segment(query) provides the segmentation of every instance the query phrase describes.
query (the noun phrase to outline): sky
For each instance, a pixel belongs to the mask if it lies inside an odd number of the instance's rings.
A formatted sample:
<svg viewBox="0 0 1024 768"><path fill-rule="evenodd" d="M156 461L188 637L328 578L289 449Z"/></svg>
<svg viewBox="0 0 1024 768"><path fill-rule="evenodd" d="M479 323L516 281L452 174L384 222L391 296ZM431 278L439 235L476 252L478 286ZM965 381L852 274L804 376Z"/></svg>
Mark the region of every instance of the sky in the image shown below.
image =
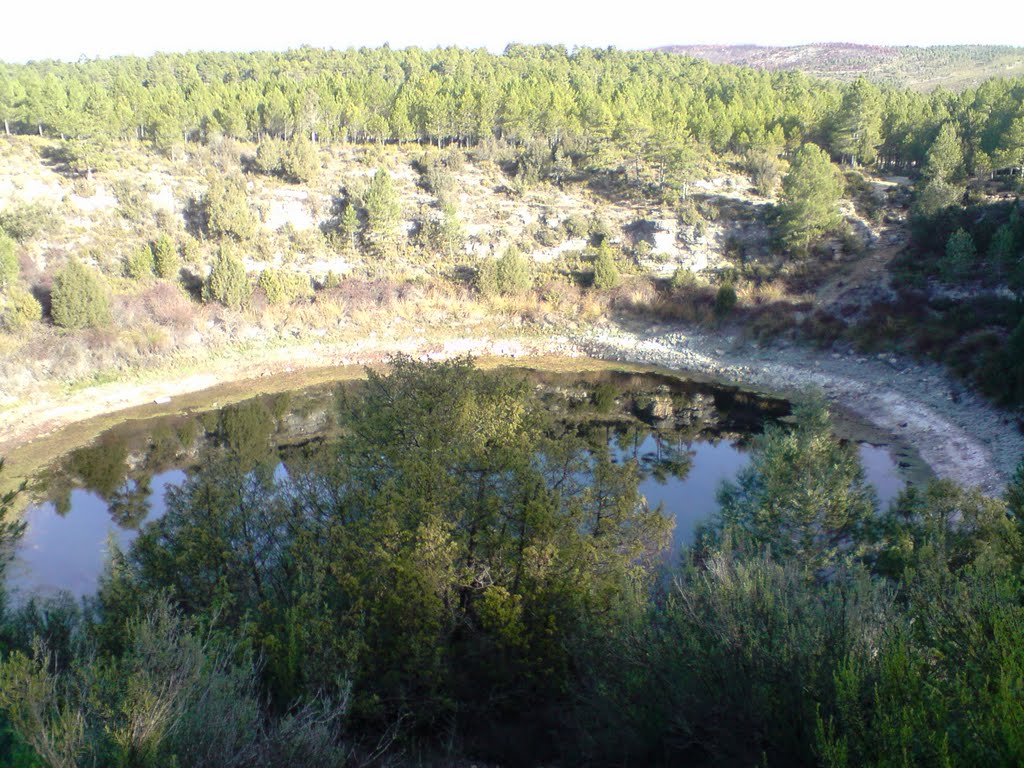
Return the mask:
<svg viewBox="0 0 1024 768"><path fill-rule="evenodd" d="M786 45L816 42L847 42L887 45L921 45L971 43L1024 45L1024 36L1018 23L993 23L993 19L1005 19L1012 0L979 0L970 4L970 11L940 12L937 4L891 0L860 0L840 3L817 0L681 0L610 2L595 0L432 1L384 0L248 0L174 0L162 3L119 0L15 0L7 5L0 19L0 61L17 62L50 58L71 59L199 50L238 51L283 50L304 45L335 48L388 45L394 48L455 45L501 51L511 42L638 49L673 44L739 44Z"/></svg>

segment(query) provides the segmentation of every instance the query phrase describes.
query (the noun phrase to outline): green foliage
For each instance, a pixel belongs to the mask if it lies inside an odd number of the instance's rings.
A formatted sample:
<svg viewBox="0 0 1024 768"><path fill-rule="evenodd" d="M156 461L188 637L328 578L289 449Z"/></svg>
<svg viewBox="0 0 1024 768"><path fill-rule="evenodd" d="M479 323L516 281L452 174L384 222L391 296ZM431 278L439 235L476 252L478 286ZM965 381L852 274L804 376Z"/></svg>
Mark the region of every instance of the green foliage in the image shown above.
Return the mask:
<svg viewBox="0 0 1024 768"><path fill-rule="evenodd" d="M337 236L340 249L344 253L351 254L357 251L359 242L360 228L359 215L355 204L350 198L340 203L340 213L336 216L337 226Z"/></svg>
<svg viewBox="0 0 1024 768"><path fill-rule="evenodd" d="M284 142L276 138L266 137L259 143L254 161L255 168L265 174L272 175L280 173L282 168L282 160L286 146Z"/></svg>
<svg viewBox="0 0 1024 768"><path fill-rule="evenodd" d="M15 240L23 243L37 236L54 234L60 228L62 219L50 205L40 201L32 203L15 203L7 206L0 213L0 229Z"/></svg>
<svg viewBox="0 0 1024 768"><path fill-rule="evenodd" d="M19 487L0 492L0 577L3 577L13 547L23 534L27 524L23 519L10 519L13 512L12 506L18 495L26 490L27 485L23 482ZM4 465L4 459L0 456L0 477L2 477Z"/></svg>
<svg viewBox="0 0 1024 768"><path fill-rule="evenodd" d="M723 284L716 293L714 308L716 316L720 317L724 317L731 313L735 306L738 299L735 288L729 284Z"/></svg>
<svg viewBox="0 0 1024 768"><path fill-rule="evenodd" d="M462 250L465 240L465 233L456 209L451 204L444 204L439 214L426 213L420 224L419 235L418 239L421 246L433 252L442 254L450 258L456 255Z"/></svg>
<svg viewBox="0 0 1024 768"><path fill-rule="evenodd" d="M290 140L280 160L281 171L286 178L294 183L307 184L315 180L320 170L320 162L315 145L303 134L296 133Z"/></svg>
<svg viewBox="0 0 1024 768"><path fill-rule="evenodd" d="M179 256L177 247L172 239L162 232L151 245L153 256L155 273L160 279L171 280L177 279L181 266L181 260Z"/></svg>
<svg viewBox="0 0 1024 768"><path fill-rule="evenodd" d="M365 235L372 245L383 248L394 244L397 238L401 211L401 205L389 173L381 168L375 174L365 194L364 201L367 218Z"/></svg>
<svg viewBox="0 0 1024 768"><path fill-rule="evenodd" d="M883 106L882 95L877 86L860 76L845 92L835 124L832 143L839 154L848 158L851 165L862 164L870 165L875 162L877 151L883 140Z"/></svg>
<svg viewBox="0 0 1024 768"><path fill-rule="evenodd" d="M950 122L945 122L941 126L937 136L927 152L923 174L926 179L949 183L959 180L964 171L964 162L962 146L955 126Z"/></svg>
<svg viewBox="0 0 1024 768"><path fill-rule="evenodd" d="M235 310L240 309L248 303L250 296L250 284L243 263L235 256L230 246L223 242L203 288L203 300L207 302L215 301Z"/></svg>
<svg viewBox="0 0 1024 768"><path fill-rule="evenodd" d="M257 284L265 293L269 302L273 304L286 304L309 295L312 290L308 277L302 274L278 269L267 269L260 273Z"/></svg>
<svg viewBox="0 0 1024 768"><path fill-rule="evenodd" d="M607 290L617 287L621 281L620 273L611 249L605 239L597 247L594 263L593 286L599 290Z"/></svg>
<svg viewBox="0 0 1024 768"><path fill-rule="evenodd" d="M783 201L781 207L781 232L783 240L792 248L806 252L812 243L839 224L838 202L843 191L843 179L837 168L830 161L826 153L814 144L805 144L799 149L783 182Z"/></svg>
<svg viewBox="0 0 1024 768"><path fill-rule="evenodd" d="M51 300L51 313L54 323L66 329L77 329L102 326L110 323L109 299L106 285L97 271L82 264L76 259L70 259L67 264L54 278Z"/></svg>
<svg viewBox="0 0 1024 768"><path fill-rule="evenodd" d="M2 319L4 327L10 332L19 332L42 319L42 308L38 300L28 290L16 285L9 288L0 299L2 306Z"/></svg>
<svg viewBox="0 0 1024 768"><path fill-rule="evenodd" d="M768 427L752 449L750 464L740 471L736 481L723 484L719 495L720 513L707 532L708 542L720 546L728 542L739 552L769 551L774 559L795 564L811 573L824 573L855 558L863 541L863 529L874 513L875 500L859 462L855 446L841 442L833 436L828 412L821 404L803 407L797 414L795 428Z"/></svg>
<svg viewBox="0 0 1024 768"><path fill-rule="evenodd" d="M779 157L777 153L767 148L755 148L748 151L745 158L745 165L757 192L761 195L767 197L772 197L776 194L787 169L787 163Z"/></svg>
<svg viewBox="0 0 1024 768"><path fill-rule="evenodd" d="M9 288L13 282L17 279L20 271L20 265L17 257L15 241L6 234L3 229L0 229L0 290Z"/></svg>
<svg viewBox="0 0 1024 768"><path fill-rule="evenodd" d="M520 295L531 289L533 284L533 278L530 260L514 246L509 246L499 258L482 266L478 274L478 288L484 295Z"/></svg>
<svg viewBox="0 0 1024 768"><path fill-rule="evenodd" d="M202 202L207 233L214 238L230 237L236 240L247 240L252 238L258 230L258 221L248 202L244 179L239 176L212 176L209 180L208 188Z"/></svg>
<svg viewBox="0 0 1024 768"><path fill-rule="evenodd" d="M126 276L134 280L140 281L152 278L155 273L155 263L153 251L150 245L147 243L135 249L125 260L124 268Z"/></svg>
<svg viewBox="0 0 1024 768"><path fill-rule="evenodd" d="M970 234L961 228L952 234L947 243L944 258L940 260L939 265L940 274L946 282L957 282L970 274L974 265L977 253L973 239Z"/></svg>

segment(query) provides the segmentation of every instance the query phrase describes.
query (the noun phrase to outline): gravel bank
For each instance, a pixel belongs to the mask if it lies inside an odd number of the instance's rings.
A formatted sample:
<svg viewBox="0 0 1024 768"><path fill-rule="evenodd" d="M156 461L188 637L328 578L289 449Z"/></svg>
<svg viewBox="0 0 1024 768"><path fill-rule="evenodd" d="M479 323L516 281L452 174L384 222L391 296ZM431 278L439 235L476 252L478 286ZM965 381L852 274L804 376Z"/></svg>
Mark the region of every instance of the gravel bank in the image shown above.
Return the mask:
<svg viewBox="0 0 1024 768"><path fill-rule="evenodd" d="M821 390L828 399L884 432L913 447L937 476L980 488L991 494L1000 493L1017 463L1024 457L1024 438L1011 415L1000 412L969 391L938 366L888 356L871 358L796 347L760 347L731 337L651 328L644 332L603 329L588 332L572 340L582 353L597 358L658 366L681 372L691 372L736 385L791 396L810 390Z"/></svg>

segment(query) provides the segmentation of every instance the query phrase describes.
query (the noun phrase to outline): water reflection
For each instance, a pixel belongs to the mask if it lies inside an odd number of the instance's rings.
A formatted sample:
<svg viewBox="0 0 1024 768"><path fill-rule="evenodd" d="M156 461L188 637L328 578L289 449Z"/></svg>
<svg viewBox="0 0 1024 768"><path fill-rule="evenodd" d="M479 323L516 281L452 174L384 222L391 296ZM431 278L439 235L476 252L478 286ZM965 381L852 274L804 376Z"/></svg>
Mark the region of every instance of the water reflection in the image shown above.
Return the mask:
<svg viewBox="0 0 1024 768"><path fill-rule="evenodd" d="M28 528L9 573L9 586L22 595L67 590L78 596L94 592L108 551L108 539L125 549L141 527L163 514L166 488L183 483L188 468L196 466L205 447L228 447L249 467L272 468L278 481L287 475L287 463L315 450L336 428L333 388L320 388L305 392L259 398L217 411L122 425L107 433L92 445L73 452L43 480L47 498L26 513ZM597 451L608 451L616 461L637 460L642 474L640 489L652 507L658 506L675 519L674 551L692 542L696 527L716 509L716 494L722 480L733 479L746 462L750 441L767 422L788 415L788 404L732 390L648 375L602 373L583 375L533 375L539 394L547 407L570 429L580 432ZM884 448L862 445L860 451L869 480L874 484L884 506L904 486L893 460Z"/></svg>

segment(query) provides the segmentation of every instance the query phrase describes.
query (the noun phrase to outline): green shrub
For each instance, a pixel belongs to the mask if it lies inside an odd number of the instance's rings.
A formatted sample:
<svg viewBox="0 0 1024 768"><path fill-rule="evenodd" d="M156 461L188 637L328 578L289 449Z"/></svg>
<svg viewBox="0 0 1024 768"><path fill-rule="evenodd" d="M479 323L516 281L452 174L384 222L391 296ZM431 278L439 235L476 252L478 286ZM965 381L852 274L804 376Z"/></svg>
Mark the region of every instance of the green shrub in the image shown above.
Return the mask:
<svg viewBox="0 0 1024 768"><path fill-rule="evenodd" d="M125 259L125 272L126 276L134 280L144 280L154 277L155 265L153 252L148 244L146 244L137 249Z"/></svg>
<svg viewBox="0 0 1024 768"><path fill-rule="evenodd" d="M0 289L9 285L17 278L19 271L19 265L15 248L15 241L11 238L0 228Z"/></svg>
<svg viewBox="0 0 1024 768"><path fill-rule="evenodd" d="M593 286L600 290L610 289L618 286L621 281L621 277L612 252L606 241L602 241L598 248L594 263L594 271Z"/></svg>
<svg viewBox="0 0 1024 768"><path fill-rule="evenodd" d="M163 279L175 279L178 275L181 265L181 261L175 243L166 234L162 234L151 244L156 275Z"/></svg>
<svg viewBox="0 0 1024 768"><path fill-rule="evenodd" d="M532 287L533 277L529 261L515 246L509 246L498 260L489 263L481 268L478 279L478 289L486 295L512 295L524 293Z"/></svg>
<svg viewBox="0 0 1024 768"><path fill-rule="evenodd" d="M942 279L948 282L956 282L966 277L970 272L976 256L976 248L972 236L961 227L951 235L947 241L945 257L939 261L939 268Z"/></svg>
<svg viewBox="0 0 1024 768"><path fill-rule="evenodd" d="M280 173L282 164L282 159L285 149L284 144L281 140L274 138L265 138L259 143L254 163L255 168L262 173L272 175Z"/></svg>
<svg viewBox="0 0 1024 768"><path fill-rule="evenodd" d="M207 302L218 302L232 309L239 309L248 303L250 292L249 282L244 266L240 260L234 256L226 245L222 245L203 289L203 300Z"/></svg>
<svg viewBox="0 0 1024 768"><path fill-rule="evenodd" d="M14 332L22 330L31 324L40 321L42 317L42 309L39 303L30 292L18 286L13 286L7 289L2 318L4 327L9 331Z"/></svg>
<svg viewBox="0 0 1024 768"><path fill-rule="evenodd" d="M265 269L260 275L257 281L258 286L263 289L268 301L272 304L281 304L290 303L310 293L311 287L308 278L304 275L277 269Z"/></svg>
<svg viewBox="0 0 1024 768"><path fill-rule="evenodd" d="M729 284L721 285L716 294L714 311L716 315L720 317L726 316L733 310L737 302L737 294L735 288Z"/></svg>
<svg viewBox="0 0 1024 768"><path fill-rule="evenodd" d="M107 289L101 276L97 271L85 266L75 259L71 259L62 271L55 276L51 298L51 316L56 325L69 329L76 329L103 326L110 322L109 301Z"/></svg>
<svg viewBox="0 0 1024 768"><path fill-rule="evenodd" d="M38 235L54 234L60 227L62 219L51 206L41 202L33 203L18 203L7 207L0 214L0 228L11 237L20 242L24 242Z"/></svg>
<svg viewBox="0 0 1024 768"><path fill-rule="evenodd" d="M308 183L314 180L320 171L320 163L316 148L312 142L303 134L297 133L291 139L281 159L281 169L283 174L287 179L296 183Z"/></svg>
<svg viewBox="0 0 1024 768"><path fill-rule="evenodd" d="M207 232L214 237L228 236L238 240L246 240L251 238L257 233L258 225L256 217L248 202L244 181L239 176L225 177L213 176L203 201Z"/></svg>

